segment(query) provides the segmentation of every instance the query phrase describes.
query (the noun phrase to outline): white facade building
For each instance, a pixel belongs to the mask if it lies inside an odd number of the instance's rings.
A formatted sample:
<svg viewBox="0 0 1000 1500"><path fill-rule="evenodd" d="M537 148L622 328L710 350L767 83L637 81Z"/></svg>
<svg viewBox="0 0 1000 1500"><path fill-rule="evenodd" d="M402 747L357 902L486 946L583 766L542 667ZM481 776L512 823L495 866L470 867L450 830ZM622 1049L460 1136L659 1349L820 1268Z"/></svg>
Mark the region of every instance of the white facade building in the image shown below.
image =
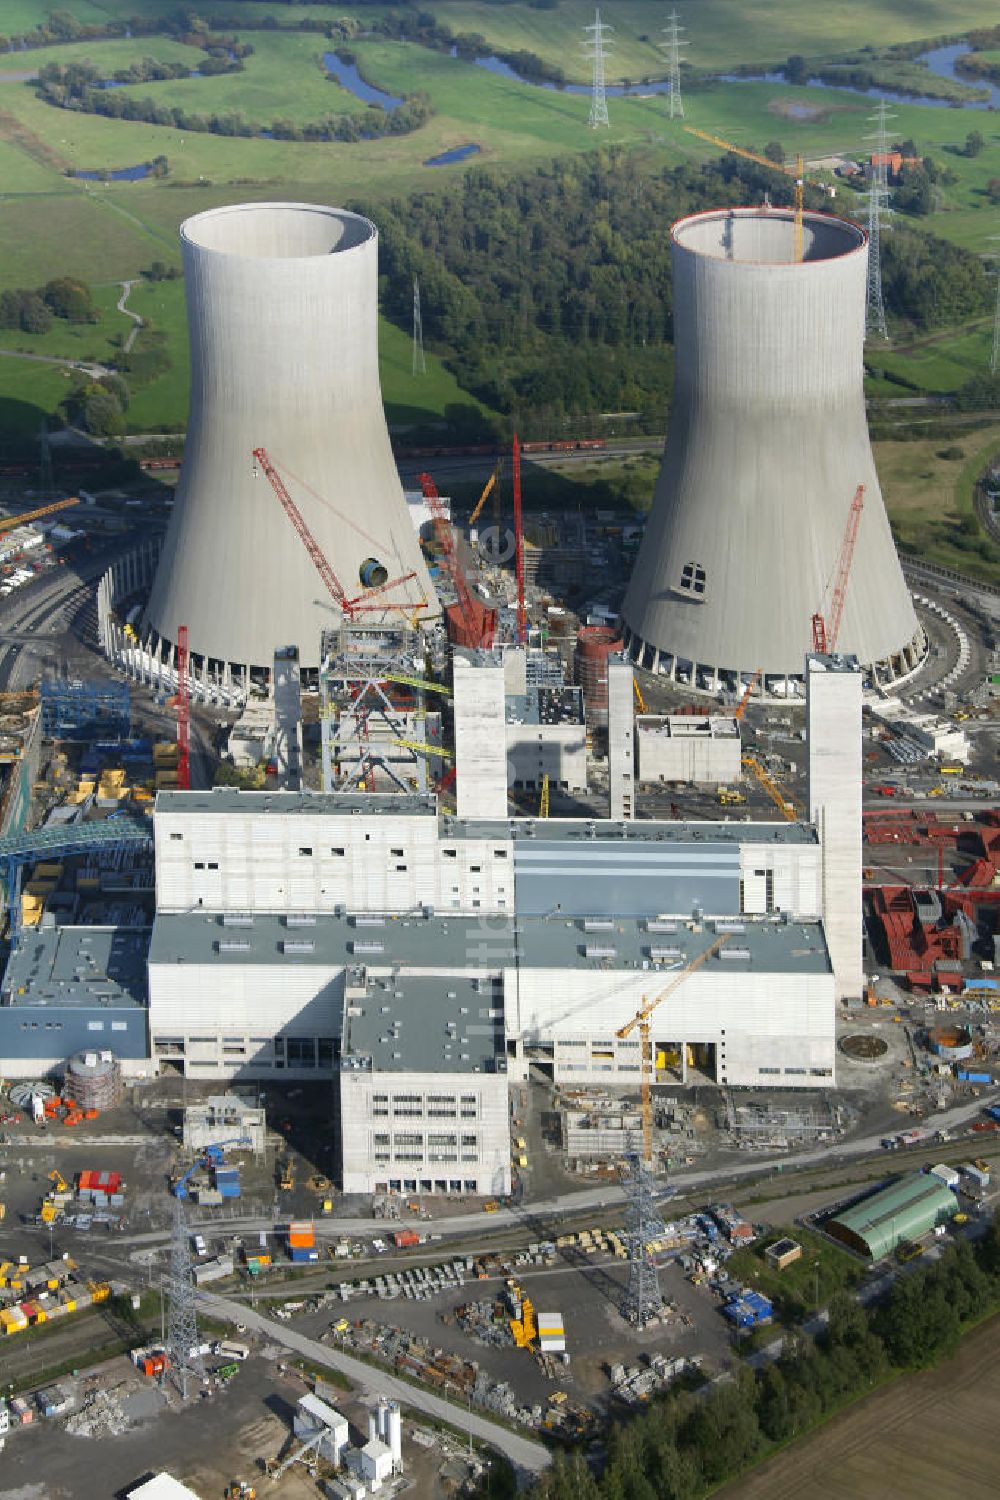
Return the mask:
<svg viewBox="0 0 1000 1500"><path fill-rule="evenodd" d="M502 660L498 654L478 653L476 663L457 651L454 655L453 689L457 812L460 817L502 818L506 816L508 777L505 724L505 675Z"/></svg>
<svg viewBox="0 0 1000 1500"><path fill-rule="evenodd" d="M637 718L638 774L641 783L676 782L713 786L739 781L742 775L739 724L733 716L709 715L644 715Z"/></svg>
<svg viewBox="0 0 1000 1500"><path fill-rule="evenodd" d="M862 837L862 747L861 726L862 674L855 657L809 655L806 661L806 717L808 752L808 815L819 831L822 849L823 911L828 942L835 973L837 999L859 998L863 988Z"/></svg>
<svg viewBox="0 0 1000 1500"><path fill-rule="evenodd" d="M609 657L607 665L608 697L608 749L609 815L612 820L631 820L635 814L635 728L634 677L631 661L623 657Z"/></svg>

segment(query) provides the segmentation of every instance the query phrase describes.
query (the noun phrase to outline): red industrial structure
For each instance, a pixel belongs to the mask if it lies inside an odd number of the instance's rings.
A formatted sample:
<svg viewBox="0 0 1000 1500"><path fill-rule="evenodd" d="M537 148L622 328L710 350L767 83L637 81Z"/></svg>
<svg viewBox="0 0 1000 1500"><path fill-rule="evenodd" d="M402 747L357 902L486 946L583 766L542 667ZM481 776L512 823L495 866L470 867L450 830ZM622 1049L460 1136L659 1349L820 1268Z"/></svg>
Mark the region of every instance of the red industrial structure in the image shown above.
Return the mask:
<svg viewBox="0 0 1000 1500"><path fill-rule="evenodd" d="M473 596L463 569L458 559L451 525L432 476L425 472L417 476L430 511L441 556L441 563L449 578L456 597L456 602L446 607L445 614L449 639L455 644L468 647L490 646L493 642L496 614Z"/></svg>
<svg viewBox="0 0 1000 1500"><path fill-rule="evenodd" d="M813 651L823 654L835 652L842 621L847 591L864 501L865 487L859 483L851 504L839 557L828 623L822 612L818 612L812 617Z"/></svg>

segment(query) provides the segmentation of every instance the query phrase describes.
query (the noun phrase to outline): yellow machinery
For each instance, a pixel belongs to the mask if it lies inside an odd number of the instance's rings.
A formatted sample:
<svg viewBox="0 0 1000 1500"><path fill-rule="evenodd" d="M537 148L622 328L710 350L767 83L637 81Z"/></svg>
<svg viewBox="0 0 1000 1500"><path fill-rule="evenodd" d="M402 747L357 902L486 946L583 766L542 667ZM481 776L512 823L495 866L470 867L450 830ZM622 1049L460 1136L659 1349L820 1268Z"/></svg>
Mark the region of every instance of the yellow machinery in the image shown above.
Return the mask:
<svg viewBox="0 0 1000 1500"><path fill-rule="evenodd" d="M717 798L720 805L727 806L741 805L746 803L746 795L734 788L727 786L720 786L717 791Z"/></svg>
<svg viewBox="0 0 1000 1500"><path fill-rule="evenodd" d="M796 821L798 814L797 806L786 797L770 775L754 756L743 756L742 762L751 772L755 778L774 803L785 819L789 821Z"/></svg>
<svg viewBox="0 0 1000 1500"><path fill-rule="evenodd" d="M37 519L77 506L82 502L75 496L15 515L3 518L0 522L0 534L1 534Z"/></svg>
<svg viewBox="0 0 1000 1500"><path fill-rule="evenodd" d="M641 1010L615 1034L619 1040L626 1040L638 1025L640 1033L641 1105L644 1164L651 1165L653 1156L652 1137L653 1122L651 1092L650 1030L649 1019L655 1010L728 941L728 935L724 933L672 978L671 982L649 1001L645 1001Z"/></svg>
<svg viewBox="0 0 1000 1500"><path fill-rule="evenodd" d="M521 1316L510 1320L510 1327L514 1337L516 1346L520 1348L528 1348L537 1336L537 1329L533 1305L530 1299L525 1296L521 1302Z"/></svg>
<svg viewBox="0 0 1000 1500"><path fill-rule="evenodd" d="M294 1162L290 1157L282 1163L280 1171L279 1189L282 1191L293 1191L295 1184Z"/></svg>
<svg viewBox="0 0 1000 1500"><path fill-rule="evenodd" d="M446 686L430 680L396 673L390 673L379 677L379 681L389 681L406 685L424 691L435 692L447 696L452 696L452 690Z"/></svg>
<svg viewBox="0 0 1000 1500"><path fill-rule="evenodd" d="M539 815L542 818L548 818L550 814L550 780L548 774L544 774L540 796Z"/></svg>
<svg viewBox="0 0 1000 1500"><path fill-rule="evenodd" d="M57 1193L67 1193L69 1190L67 1183L58 1170L53 1170L48 1175L48 1180L54 1183L54 1188Z"/></svg>
<svg viewBox="0 0 1000 1500"><path fill-rule="evenodd" d="M640 713L644 714L648 713L647 704L642 694L637 680L633 677L633 684L636 703L639 709Z"/></svg>
<svg viewBox="0 0 1000 1500"><path fill-rule="evenodd" d="M389 747L398 746L411 749L417 752L429 755L438 756L449 760L454 758L452 752L424 741L413 741L405 739L393 739L385 742Z"/></svg>
<svg viewBox="0 0 1000 1500"><path fill-rule="evenodd" d="M469 519L470 527L476 523L488 497L499 480L500 470L500 465L498 461L485 486Z"/></svg>

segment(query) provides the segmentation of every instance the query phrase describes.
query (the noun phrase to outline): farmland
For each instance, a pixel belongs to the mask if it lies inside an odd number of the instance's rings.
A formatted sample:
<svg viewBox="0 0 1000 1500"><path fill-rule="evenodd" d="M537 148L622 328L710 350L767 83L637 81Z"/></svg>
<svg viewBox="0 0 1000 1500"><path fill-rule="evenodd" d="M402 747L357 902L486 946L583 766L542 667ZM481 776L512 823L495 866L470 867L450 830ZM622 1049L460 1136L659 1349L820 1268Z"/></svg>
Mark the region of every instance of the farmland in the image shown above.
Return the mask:
<svg viewBox="0 0 1000 1500"><path fill-rule="evenodd" d="M1000 1384L994 1376L1000 1352L1000 1318L995 1317L964 1338L956 1356L928 1372L904 1376L827 1423L820 1431L794 1444L756 1470L718 1491L719 1500L796 1500L807 1493L814 1500L885 1500L889 1496L906 1496L908 1500L939 1500L961 1494L964 1500L990 1500L996 1493L995 1478L1000 1461Z"/></svg>

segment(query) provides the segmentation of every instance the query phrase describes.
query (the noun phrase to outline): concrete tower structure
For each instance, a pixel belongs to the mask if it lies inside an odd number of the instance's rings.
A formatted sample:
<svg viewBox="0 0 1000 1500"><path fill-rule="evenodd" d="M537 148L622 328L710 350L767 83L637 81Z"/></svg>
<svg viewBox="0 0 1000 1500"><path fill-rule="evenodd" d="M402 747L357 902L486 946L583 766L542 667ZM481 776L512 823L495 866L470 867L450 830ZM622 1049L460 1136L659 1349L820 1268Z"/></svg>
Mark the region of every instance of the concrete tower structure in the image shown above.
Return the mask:
<svg viewBox="0 0 1000 1500"><path fill-rule="evenodd" d="M810 654L806 660L806 710L809 819L818 830L822 852L822 903L827 943L834 974L836 999L859 999L863 986L862 842L862 675L855 658Z"/></svg>
<svg viewBox="0 0 1000 1500"><path fill-rule="evenodd" d="M766 679L800 679L814 612L827 610L851 502L859 484L865 485L865 500L837 647L890 683L915 668L925 646L894 547L874 465L864 408L863 371L867 243L863 229L846 221L815 213L804 215L802 262L796 262L793 212L756 207L707 212L678 221L671 232L677 378L666 445L649 522L623 606L627 647L636 662L710 690L763 667Z"/></svg>
<svg viewBox="0 0 1000 1500"><path fill-rule="evenodd" d="M297 203L248 203L202 212L181 225L191 356L191 391L185 455L174 506L145 620L162 641L174 643L178 624L188 625L191 653L214 663L270 670L277 647L295 646L303 668L318 667L321 628L331 626L333 601L265 476L254 477L253 448L264 446L349 599L363 593L362 565L373 559L366 582L415 572L416 577L385 596L391 602L426 603L425 619L439 610L409 517L388 438L379 383L377 333L377 230L367 219L338 209Z"/></svg>

